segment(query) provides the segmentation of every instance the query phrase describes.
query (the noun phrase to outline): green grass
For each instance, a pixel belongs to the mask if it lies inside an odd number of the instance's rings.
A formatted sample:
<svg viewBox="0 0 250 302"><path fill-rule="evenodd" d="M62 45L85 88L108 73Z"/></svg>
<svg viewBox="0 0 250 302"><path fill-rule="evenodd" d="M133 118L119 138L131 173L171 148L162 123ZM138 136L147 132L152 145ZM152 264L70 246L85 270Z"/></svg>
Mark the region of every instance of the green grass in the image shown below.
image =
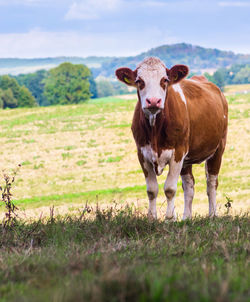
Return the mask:
<svg viewBox="0 0 250 302"><path fill-rule="evenodd" d="M8 172L15 168L19 163L23 163L15 183L14 198L28 209L52 204L59 205L84 203L89 198L95 203L94 192L107 203L114 198L120 201L137 202L138 198L143 207L147 207L147 196L145 188L145 180L137 158L136 149L130 127L136 100L127 100L112 97L92 100L82 104L67 106L55 106L43 108L32 108L5 110L0 119L0 142L3 147L1 151L1 169ZM219 178L218 197L218 203L224 205L225 201L225 195L229 195L235 202L233 207L239 212L242 207L245 212L249 210L249 198L250 168L247 156L249 148L249 114L250 94L228 95L229 105L229 124L228 141ZM194 204L204 205L202 214L199 207L195 208L195 213L207 215L207 200L205 184L204 165L198 165L193 167L196 184ZM157 208L164 203L165 197L163 193L162 186L166 178L168 167L158 179L160 188ZM176 202L176 209L179 216L183 210L183 193L179 181ZM121 193L113 193L120 189ZM103 194L97 192L111 192ZM18 182L19 178L24 181Z"/></svg>
<svg viewBox="0 0 250 302"><path fill-rule="evenodd" d="M193 221L179 222L149 221L146 217L140 214L137 209L125 208L117 211L114 207L101 211L87 207L76 216L56 217L51 216L48 220L26 223L19 221L12 227L6 229L0 228L0 251L1 255L0 268L0 302L25 301L128 301L204 301L208 302L221 301L249 301L249 287L250 281L249 268L249 232L250 222L249 217L245 216L232 218L228 216L212 219L196 217Z"/></svg>
<svg viewBox="0 0 250 302"><path fill-rule="evenodd" d="M26 109L5 110L0 119L1 168L10 172L19 162L23 164L16 178L13 195L16 205L27 214L25 222L19 218L13 226L5 229L0 224L0 302L59 301L167 301L240 302L249 301L249 259L249 235L250 220L246 213L249 208L249 197L250 169L248 157L249 147L249 95L229 95L229 125L228 142L219 179L218 202L221 217L214 219L205 218L208 211L205 183L204 164L194 167L195 189L194 209L204 217L194 216L192 221L181 222L149 221L145 215L147 203L145 180L138 162L130 127L136 100L124 100L111 97L93 100L81 105ZM167 171L159 178L158 217L163 217L166 208L163 186ZM39 219L42 212L49 209L54 204L56 210L61 206L68 215ZM180 218L183 208L183 193L179 179L175 205ZM230 214L236 209L242 207L242 216L224 216L227 199L233 200ZM136 208L125 207L126 203L137 204ZM2 203L0 210L2 215L5 209ZM28 219L30 211L33 220Z"/></svg>

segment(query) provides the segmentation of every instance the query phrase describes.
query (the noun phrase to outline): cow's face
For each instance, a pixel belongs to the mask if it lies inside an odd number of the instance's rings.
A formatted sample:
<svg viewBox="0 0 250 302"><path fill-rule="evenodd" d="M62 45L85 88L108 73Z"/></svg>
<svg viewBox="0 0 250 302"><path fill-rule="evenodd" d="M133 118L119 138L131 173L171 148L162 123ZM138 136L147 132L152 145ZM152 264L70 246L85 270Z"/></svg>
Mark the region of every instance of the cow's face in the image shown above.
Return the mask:
<svg viewBox="0 0 250 302"><path fill-rule="evenodd" d="M150 57L141 62L134 71L128 68L120 68L116 70L116 75L118 79L128 85L136 87L143 111L149 120L151 127L155 124L156 115L161 112L165 105L167 94L167 89L169 85L174 84L178 82L185 77L188 73L188 68L183 65L176 65L169 70L165 66L163 62L159 59L154 57Z"/></svg>

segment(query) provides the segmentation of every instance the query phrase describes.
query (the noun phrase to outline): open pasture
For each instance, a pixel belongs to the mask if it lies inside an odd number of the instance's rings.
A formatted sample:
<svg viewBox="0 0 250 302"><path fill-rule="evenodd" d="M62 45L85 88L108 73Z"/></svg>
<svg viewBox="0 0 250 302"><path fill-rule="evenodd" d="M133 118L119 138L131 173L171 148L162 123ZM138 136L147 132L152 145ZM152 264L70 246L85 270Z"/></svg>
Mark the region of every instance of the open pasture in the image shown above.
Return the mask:
<svg viewBox="0 0 250 302"><path fill-rule="evenodd" d="M111 98L92 100L82 105L44 108L8 110L1 111L1 169L9 173L21 163L21 167L13 187L14 199L19 208L18 215L26 219L17 220L12 227L0 227L0 302L29 301L145 301L196 301L219 302L234 301L240 302L249 300L249 206L249 178L250 174L249 149L249 120L250 94L236 95L228 95L230 120L227 146L222 168L218 193L218 205L220 217L212 219L207 218L208 209L205 184L204 165L195 167L196 191L194 202L194 220L188 221L166 222L162 219L150 222L146 217L147 201L145 183L137 158L135 145L132 138L130 127L135 99ZM177 212L180 218L183 210L183 193L179 182L176 202ZM159 191L158 212L161 219L166 208L163 190ZM233 201L229 216L225 214L226 196ZM159 179L161 189L167 171ZM4 205L0 208L4 216Z"/></svg>
<svg viewBox="0 0 250 302"><path fill-rule="evenodd" d="M137 159L136 148L130 129L131 121L135 104L135 99L112 97L108 98L91 100L81 105L26 109L5 110L1 112L0 121L0 127L1 159L0 168L8 173L20 163L22 167L18 173L13 190L14 198L19 208L25 212L20 211L21 216L37 218L49 214L49 208L54 204L56 213L63 213L74 211L84 207L86 202L92 204L98 202L100 206L110 205L114 201L119 204L136 204L143 212L147 206L147 198L144 177ZM219 178L218 199L217 197L219 214L223 214L225 210L226 196L233 200L232 207L232 214L249 211L250 205L249 195L250 191L250 166L249 155L250 145L249 134L250 130L249 125L250 94L227 95L229 103L229 129L227 145ZM208 214L208 205L206 193L204 164L194 166L194 175L196 179L194 205L194 214L203 215ZM166 203L162 187L168 171L164 171L163 175L159 177L160 190L158 200L158 209L160 216L164 214ZM183 209L183 193L179 179L176 203L177 214L181 217Z"/></svg>

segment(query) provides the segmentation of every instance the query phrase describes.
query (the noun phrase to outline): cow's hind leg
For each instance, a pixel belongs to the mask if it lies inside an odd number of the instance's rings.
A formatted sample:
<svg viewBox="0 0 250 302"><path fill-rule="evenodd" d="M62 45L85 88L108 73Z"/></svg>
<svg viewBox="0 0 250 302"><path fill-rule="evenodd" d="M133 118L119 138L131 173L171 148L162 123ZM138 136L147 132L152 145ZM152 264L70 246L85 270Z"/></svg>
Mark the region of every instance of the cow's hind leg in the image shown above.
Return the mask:
<svg viewBox="0 0 250 302"><path fill-rule="evenodd" d="M205 167L206 171L207 187L207 192L209 204L209 216L211 217L216 216L216 192L218 185L218 175L220 170L222 158L225 146L225 142L223 141L222 141L219 146L215 153L211 158L206 161Z"/></svg>
<svg viewBox="0 0 250 302"><path fill-rule="evenodd" d="M195 183L194 178L192 172L192 165L189 166L184 168L182 168L181 173L182 182L182 186L184 193L184 209L183 220L186 219L191 219L192 217L192 203L194 195L194 185Z"/></svg>

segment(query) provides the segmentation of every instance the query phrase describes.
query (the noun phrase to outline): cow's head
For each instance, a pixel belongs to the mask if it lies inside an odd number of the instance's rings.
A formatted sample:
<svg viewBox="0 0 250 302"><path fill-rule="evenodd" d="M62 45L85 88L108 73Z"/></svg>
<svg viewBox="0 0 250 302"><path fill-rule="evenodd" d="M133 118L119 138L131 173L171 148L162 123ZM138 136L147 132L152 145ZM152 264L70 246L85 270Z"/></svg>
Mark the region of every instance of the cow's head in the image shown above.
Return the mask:
<svg viewBox="0 0 250 302"><path fill-rule="evenodd" d="M130 68L123 67L116 70L116 75L119 80L130 86L133 86L137 88L138 96L140 100L143 112L149 120L151 126L154 126L155 122L156 116L164 108L165 102L167 96L168 86L178 83L181 80L188 74L188 67L184 65L174 65L171 69L167 69L163 62L159 59L155 57L151 57L144 59L133 72Z"/></svg>

